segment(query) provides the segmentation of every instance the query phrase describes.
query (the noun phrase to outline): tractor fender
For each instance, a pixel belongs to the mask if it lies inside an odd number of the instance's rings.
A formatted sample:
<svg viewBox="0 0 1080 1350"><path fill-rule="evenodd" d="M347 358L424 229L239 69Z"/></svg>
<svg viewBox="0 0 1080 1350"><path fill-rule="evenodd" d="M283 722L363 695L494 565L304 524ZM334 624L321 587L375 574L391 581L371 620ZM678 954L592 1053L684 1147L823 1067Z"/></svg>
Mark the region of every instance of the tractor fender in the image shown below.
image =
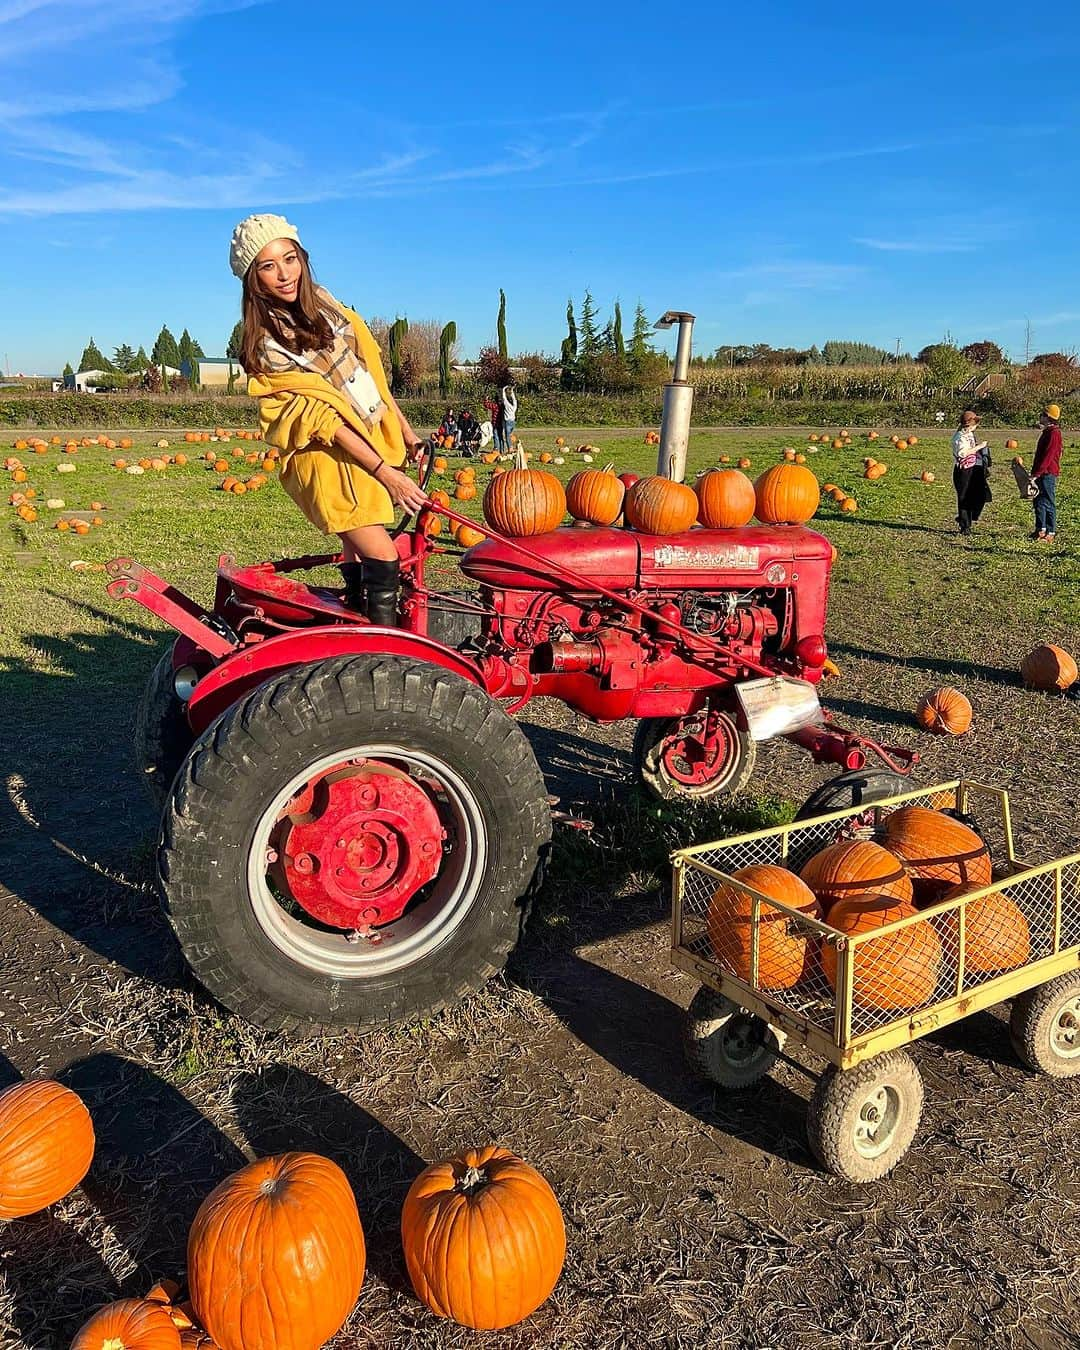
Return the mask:
<svg viewBox="0 0 1080 1350"><path fill-rule="evenodd" d="M485 687L478 667L454 650L431 638L400 629L360 625L337 625L309 630L288 632L242 649L222 660L213 670L196 684L187 706L188 721L197 736L226 709L257 686L285 670L342 656L379 655L408 659L437 665L481 687Z"/></svg>

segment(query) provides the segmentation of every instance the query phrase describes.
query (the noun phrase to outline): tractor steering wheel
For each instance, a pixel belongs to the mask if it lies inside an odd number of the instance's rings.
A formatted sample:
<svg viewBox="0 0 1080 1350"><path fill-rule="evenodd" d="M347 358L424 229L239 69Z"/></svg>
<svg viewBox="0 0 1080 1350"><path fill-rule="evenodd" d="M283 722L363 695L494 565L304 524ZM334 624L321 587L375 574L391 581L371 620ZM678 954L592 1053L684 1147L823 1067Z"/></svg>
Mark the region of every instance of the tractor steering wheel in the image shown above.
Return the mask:
<svg viewBox="0 0 1080 1350"><path fill-rule="evenodd" d="M426 492L428 484L432 476L434 464L434 451L430 437L422 441L421 456L419 463L418 480L420 488ZM406 513L395 527L391 529L390 536L395 539L408 528L411 521L417 513Z"/></svg>

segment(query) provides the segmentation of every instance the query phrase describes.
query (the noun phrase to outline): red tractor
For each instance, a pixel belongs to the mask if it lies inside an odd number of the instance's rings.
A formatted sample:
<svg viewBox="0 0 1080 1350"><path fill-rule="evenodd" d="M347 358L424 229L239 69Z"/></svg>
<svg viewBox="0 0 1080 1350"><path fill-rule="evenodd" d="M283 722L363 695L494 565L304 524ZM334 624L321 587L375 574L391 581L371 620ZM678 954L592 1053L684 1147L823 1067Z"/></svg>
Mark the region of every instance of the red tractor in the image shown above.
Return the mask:
<svg viewBox="0 0 1080 1350"><path fill-rule="evenodd" d="M551 833L550 799L533 750L512 716L534 696L556 697L599 723L636 718L635 759L642 780L661 797L709 797L743 788L753 772L756 741L781 733L847 772L811 800L814 810L892 791L916 757L830 727L813 692L826 664L825 617L832 549L825 537L803 526L767 526L655 536L614 528L564 528L524 541L489 535L459 558L469 591L437 592L425 586L426 559L445 549L426 532L434 507L396 535L404 576L397 628L376 627L343 605L338 591L304 583L293 574L338 561L330 555L240 566L222 556L213 608L208 611L130 559L110 562L110 595L140 602L180 634L154 671L140 708L135 739L142 769L163 807L158 869L165 902L182 948L198 978L225 1005L260 1025L311 1030L415 1020L471 993L502 967L516 942L537 886ZM878 751L889 772L862 774L868 750ZM660 459L670 452L672 425L666 418Z"/></svg>

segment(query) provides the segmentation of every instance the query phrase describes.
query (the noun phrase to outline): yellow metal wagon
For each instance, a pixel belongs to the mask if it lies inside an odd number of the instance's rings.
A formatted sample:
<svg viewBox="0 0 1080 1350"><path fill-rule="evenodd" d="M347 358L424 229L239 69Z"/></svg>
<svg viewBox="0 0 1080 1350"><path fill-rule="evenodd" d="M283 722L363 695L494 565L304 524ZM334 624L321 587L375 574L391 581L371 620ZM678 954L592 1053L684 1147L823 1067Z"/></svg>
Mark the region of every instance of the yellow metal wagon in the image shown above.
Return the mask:
<svg viewBox="0 0 1080 1350"><path fill-rule="evenodd" d="M854 1182L870 1182L888 1173L908 1150L918 1127L923 1097L922 1081L907 1043L992 1005L1012 1000L1010 1031L1015 1051L1030 1069L1060 1078L1080 1074L1080 853L1031 866L1016 857L1007 792L971 781L955 780L781 826L683 849L673 853L672 947L674 964L702 981L688 1012L686 1043L690 1065L725 1090L746 1088L767 1074L780 1053L800 1044L828 1061L809 1103L807 1126L811 1148L825 1168ZM838 840L874 837L888 813L903 805L922 805L956 814L975 827L991 849L992 884L935 904L887 926L850 936L733 878L733 874L750 865L773 864L798 872L811 856ZM916 938L932 944L933 962L921 988L891 977ZM722 886L725 898L740 894L743 931L735 943L718 934L714 897ZM1000 923L1003 914L1023 944L988 941L987 919ZM800 960L777 967L775 925L781 925L789 958L794 944Z"/></svg>

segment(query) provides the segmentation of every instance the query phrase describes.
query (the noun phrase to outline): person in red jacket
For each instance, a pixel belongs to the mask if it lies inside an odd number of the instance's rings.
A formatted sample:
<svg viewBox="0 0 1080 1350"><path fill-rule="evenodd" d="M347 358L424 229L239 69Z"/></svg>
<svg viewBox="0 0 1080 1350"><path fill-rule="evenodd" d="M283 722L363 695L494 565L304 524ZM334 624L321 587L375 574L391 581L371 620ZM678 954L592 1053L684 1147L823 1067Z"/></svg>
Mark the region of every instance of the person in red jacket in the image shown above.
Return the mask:
<svg viewBox="0 0 1080 1350"><path fill-rule="evenodd" d="M1056 486L1060 470L1062 439L1060 427L1060 407L1056 404L1049 404L1040 419L1042 431L1037 446L1030 476L1038 488L1038 494L1033 500L1035 523L1034 539L1052 541L1055 535L1056 521Z"/></svg>

